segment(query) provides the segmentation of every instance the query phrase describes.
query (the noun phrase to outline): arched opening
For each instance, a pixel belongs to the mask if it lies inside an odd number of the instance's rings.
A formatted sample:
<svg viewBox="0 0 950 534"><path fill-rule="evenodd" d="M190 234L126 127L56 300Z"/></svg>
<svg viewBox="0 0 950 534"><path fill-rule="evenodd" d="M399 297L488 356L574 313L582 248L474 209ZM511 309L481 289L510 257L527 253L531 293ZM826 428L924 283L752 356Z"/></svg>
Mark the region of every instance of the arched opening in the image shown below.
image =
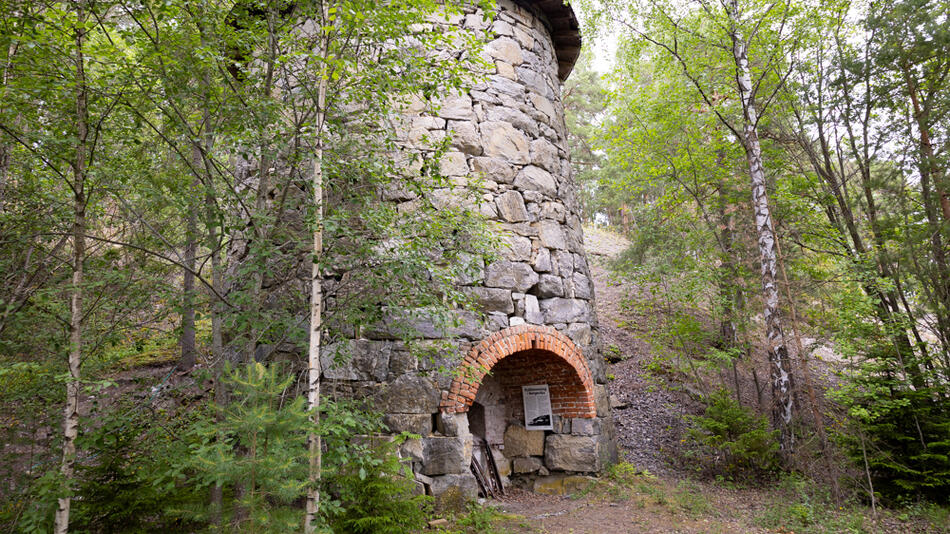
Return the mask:
<svg viewBox="0 0 950 534"><path fill-rule="evenodd" d="M551 391L551 407L554 414L569 418L592 418L596 416L592 377L581 350L565 335L548 326L530 325L520 325L494 333L470 351L462 363L448 391L443 393L441 408L446 413L467 413L478 393L486 374L497 377L506 391L506 398L514 387L546 383Z"/></svg>
<svg viewBox="0 0 950 534"><path fill-rule="evenodd" d="M522 399L524 386L548 385L551 413L562 418L593 417L593 411L585 410L587 397L584 385L576 370L563 359L548 351L538 350L529 350L517 352L504 358L492 368L490 375L497 377L503 391L506 407L507 418L513 421L527 421Z"/></svg>
<svg viewBox="0 0 950 534"><path fill-rule="evenodd" d="M521 325L493 333L466 356L449 390L443 393L441 409L445 413L466 414L469 428L474 441L473 460L481 465L497 463L500 476L547 474L549 469L565 469L563 463L550 456L552 447L563 449L571 445L565 443L563 434L571 434L577 420L588 420L596 417L592 376L581 351L571 340L549 326ZM566 467L576 471L594 471L599 468L595 458L586 464ZM542 403L533 397L539 390ZM490 470L482 466L472 470Z"/></svg>

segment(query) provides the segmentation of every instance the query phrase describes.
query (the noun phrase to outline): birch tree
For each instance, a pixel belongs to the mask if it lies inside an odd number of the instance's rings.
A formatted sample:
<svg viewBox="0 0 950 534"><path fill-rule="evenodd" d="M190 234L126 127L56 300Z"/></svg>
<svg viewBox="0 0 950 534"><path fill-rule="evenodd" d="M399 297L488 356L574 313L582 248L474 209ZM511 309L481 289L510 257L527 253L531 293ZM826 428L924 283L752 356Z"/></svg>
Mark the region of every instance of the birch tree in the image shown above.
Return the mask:
<svg viewBox="0 0 950 534"><path fill-rule="evenodd" d="M115 96L101 72L95 72L94 63L108 63L115 52L95 26L95 17L105 15L109 8L107 4L94 4L82 1L48 5L33 12L29 24L24 24L16 40L28 52L17 57L7 66L16 77L4 89L3 100L20 113L16 120L8 121L9 116L0 116L0 128L7 143L15 144L36 158L46 171L57 178L68 196L71 212L68 235L70 280L68 288L69 307L66 393L63 414L61 459L59 471L64 487L58 501L54 522L54 533L65 533L70 529L71 487L77 455L76 442L79 432L79 414L82 362L85 355L85 324L94 309L84 305L89 233L89 211L101 186L101 178L94 175L98 170L102 133L115 107Z"/></svg>
<svg viewBox="0 0 950 534"><path fill-rule="evenodd" d="M797 47L807 36L806 11L790 1L729 0L715 1L703 0L681 3L658 1L631 2L608 0L599 7L587 2L595 21L620 25L630 38L642 40L671 57L680 65L683 75L705 104L741 145L746 156L759 254L763 315L770 374L773 425L780 430L781 450L788 455L794 449L794 435L791 427L794 414L793 375L784 333L777 282L777 240L767 188L766 166L759 137L760 124L791 72Z"/></svg>
<svg viewBox="0 0 950 534"><path fill-rule="evenodd" d="M331 72L324 62L317 85L315 124L316 134L314 144L312 188L314 219L312 236L313 240L310 303L310 320L307 367L308 394L308 406L314 427L319 426L320 412L321 349L323 296L321 265L319 261L323 254L323 230L322 226L323 212L323 131L325 127L327 92ZM320 500L319 485L322 455L320 434L314 430L308 436L309 470L309 480L304 527L308 534L316 531ZM318 56L325 59L329 57L330 40L334 32L333 22L335 17L331 18L331 7L324 1L320 7Z"/></svg>
<svg viewBox="0 0 950 534"><path fill-rule="evenodd" d="M453 2L403 1L381 5L363 0L318 1L311 13L314 28L307 31L310 50L302 73L294 73L290 86L311 88L305 94L313 116L307 119L311 162L310 206L312 233L307 372L308 405L315 428L319 428L321 405L321 365L323 338L339 336L339 326L369 324L379 319L378 311L387 308L380 302L369 304L386 292L395 290L422 272L415 269L416 258L401 267L384 268L390 248L382 242L403 240L386 229L382 235L365 224L377 207L384 220L394 216L393 205L373 204L373 199L395 179L410 187L431 187L406 174L406 169L392 164L392 160L404 160L407 155L396 141L395 129L409 100L432 97L440 91L456 91L472 80L469 70L480 35L437 23L460 14L460 5ZM308 437L310 485L308 492L304 528L307 533L318 529L322 459L320 433L314 430ZM359 257L358 264L372 269L372 274L355 283L363 294L357 297L338 282L329 294L337 304L327 311L327 292L323 282L331 265L351 265ZM462 218L436 229L423 221L435 212L426 204L416 214L422 247L429 247L437 236L461 223L477 235L479 223ZM460 297L444 286L447 279L435 283L447 305ZM341 163L353 149L361 151L365 163L351 166ZM361 251L338 245L358 236L367 240ZM337 245L327 251L327 226L338 229L328 237ZM359 200L346 190L348 182L362 192ZM387 278L387 288L380 293L378 274ZM342 137L357 132L357 147ZM332 327L325 316L328 311L335 316ZM360 276L352 271L343 276L357 280ZM353 221L365 218L355 227Z"/></svg>
<svg viewBox="0 0 950 534"><path fill-rule="evenodd" d="M70 304L70 330L68 366L70 378L66 386L66 401L63 426L63 456L60 475L68 482L73 476L76 448L75 444L79 427L79 399L83 314L82 300L83 268L86 244L86 183L88 128L88 92L85 68L85 38L87 17L84 2L77 2L75 10L74 45L76 142L74 148L74 158L71 164L72 176L70 188L73 192L72 255L72 280ZM69 532L70 496L59 498L55 519L54 531L58 534Z"/></svg>

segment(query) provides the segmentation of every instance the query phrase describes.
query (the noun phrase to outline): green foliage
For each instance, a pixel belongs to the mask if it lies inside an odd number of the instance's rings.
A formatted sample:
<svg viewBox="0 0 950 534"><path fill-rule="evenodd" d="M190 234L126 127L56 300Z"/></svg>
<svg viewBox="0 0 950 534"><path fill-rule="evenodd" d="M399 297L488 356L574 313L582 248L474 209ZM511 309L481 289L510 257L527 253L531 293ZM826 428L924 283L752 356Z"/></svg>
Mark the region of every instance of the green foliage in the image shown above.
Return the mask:
<svg viewBox="0 0 950 534"><path fill-rule="evenodd" d="M324 403L320 427L326 449L324 456L322 483L325 495L332 497L332 502L323 504L328 523L335 532L396 534L422 529L431 510L431 497L412 494L415 486L411 465L404 463L397 454L400 445L409 439L418 439L418 436L404 434L394 437L386 435L380 414L363 411L357 403L340 401Z"/></svg>
<svg viewBox="0 0 950 534"><path fill-rule="evenodd" d="M201 531L209 527L216 512L208 505L211 486L220 484L225 498L221 518L241 532L299 532L302 514L299 504L308 486L306 435L312 424L302 398L293 396L293 376L282 372L279 367L256 363L230 370L223 379L232 392L231 404L221 411L203 403L170 414L146 410L139 403L121 402L93 412L84 422L79 444L87 454L77 468L74 494L83 496L73 501L72 528L78 532L126 532ZM363 411L358 403L324 400L319 428L326 450L323 463L321 513L326 528L339 532L370 533L400 533L424 528L431 507L431 497L413 494L414 483L410 468L400 460L397 450L412 435L387 436L379 414ZM57 462L50 462L24 493L4 505L0 513L0 524L14 525L17 532L47 532L51 527L52 512L62 491Z"/></svg>
<svg viewBox="0 0 950 534"><path fill-rule="evenodd" d="M601 178L604 171L605 155L597 150L595 140L598 133L599 123L606 108L606 90L600 75L592 69L592 56L589 50L584 48L562 90L565 118L568 129L568 139L575 179L579 186L583 215L588 222L595 222L604 219L613 224L619 224L620 206L616 195L602 183Z"/></svg>
<svg viewBox="0 0 950 534"><path fill-rule="evenodd" d="M778 468L778 452L777 431L769 431L767 419L755 414L749 409L740 405L728 391L720 388L709 397L704 415L688 417L692 424L687 435L687 456L693 459L708 475L725 473L733 476L754 477L770 473Z"/></svg>
<svg viewBox="0 0 950 534"><path fill-rule="evenodd" d="M217 484L233 497L226 502L223 516L234 521L239 515L241 528L249 532L297 532L302 520L296 503L306 492L308 481L307 459L304 446L306 433L313 427L303 397L292 395L293 375L284 374L276 365L267 367L257 362L227 372L224 381L231 391L231 402L220 410L217 419L209 418L200 421L191 430L190 456L183 460L185 469L192 473L192 481L205 489ZM195 519L209 520L209 510L196 510Z"/></svg>
<svg viewBox="0 0 950 534"><path fill-rule="evenodd" d="M508 534L513 531L507 527L515 517L506 514L491 506L470 503L466 513L457 515L452 518L452 526L447 528L440 528L438 532L444 532L448 534Z"/></svg>
<svg viewBox="0 0 950 534"><path fill-rule="evenodd" d="M630 206L626 229L633 244L618 267L637 285L636 311L653 322L646 337L656 342L651 372L691 373L698 384L750 354L758 326L750 319L762 302L755 302L757 234L748 205L741 88L736 85L737 49L745 49L754 84L749 97L756 110L773 225L782 247L778 277L781 305L798 316L793 325L798 336L814 338L845 357L823 364L838 369L843 383L833 398L849 415L838 424L839 438L857 469L869 472L874 491L887 502L924 498L946 503L950 470L948 391L950 312L947 208L947 129L950 124L948 1L890 0L881 2L779 3L746 0L717 4L629 0L581 1L588 35L620 31L617 66L607 78L607 106L598 121L600 158L598 201ZM735 458L715 460L721 470L754 449L766 450L767 437L755 430L746 440L715 437L724 431L707 418L691 441ZM739 461L735 469L769 470L773 467ZM720 321L718 340L707 319ZM854 484L872 491L860 476Z"/></svg>
<svg viewBox="0 0 950 534"><path fill-rule="evenodd" d="M82 421L86 432L80 434L78 444L86 453L77 464L73 494L84 498L72 500L71 530L78 532L140 532L193 530L200 527L200 523L193 522L178 513L181 508L202 506L207 499L203 486L190 480L186 468L188 456L187 437L190 428L203 417L201 410L171 418L145 410L141 404L132 402L120 402L102 409L97 409ZM47 532L51 530L53 513L63 490L58 461L50 461L38 465L41 475L26 485L12 514L0 513L0 520L19 532Z"/></svg>
<svg viewBox="0 0 950 534"><path fill-rule="evenodd" d="M57 506L57 500L63 493L63 482L58 470L54 467L50 467L32 482L22 494L16 496L16 500L9 507L5 507L0 514L0 521L12 531L21 532L25 534L44 534L53 530L53 516Z"/></svg>
<svg viewBox="0 0 950 534"><path fill-rule="evenodd" d="M188 452L180 433L187 432L190 426L204 416L200 410L156 424L154 414L131 402L124 402L95 413L93 417L83 422L88 431L82 434L77 446L88 453L88 459L77 466L75 494L83 497L74 501L70 527L78 531L101 532L132 532L195 529L199 524L181 517L173 511L186 507L197 505L208 498L203 485L189 482L183 469Z"/></svg>
<svg viewBox="0 0 950 534"><path fill-rule="evenodd" d="M834 435L861 474L852 480L866 497L871 490L866 479L869 472L876 498L890 504L904 504L922 498L947 505L950 495L950 410L946 401L946 389L940 372L919 359L919 353L898 351L894 341L898 325L884 325L878 320L874 300L870 297L845 299L843 295L836 323L836 343L848 360L838 374L843 380L841 386L831 392L831 397L847 409L849 418L836 427Z"/></svg>
<svg viewBox="0 0 950 534"><path fill-rule="evenodd" d="M875 373L862 374L854 379L852 386L838 392L835 397L849 408L853 426L841 427L836 434L855 466L863 472L866 466L870 472L876 497L890 503L907 503L922 498L946 505L950 502L950 416L945 402L933 399L931 391L898 390L892 388L893 381ZM867 490L863 474L854 481Z"/></svg>
<svg viewBox="0 0 950 534"><path fill-rule="evenodd" d="M684 513L691 517L697 517L708 513L713 509L713 505L703 493L701 488L697 484L684 480L678 483L676 490L672 496L672 505Z"/></svg>
<svg viewBox="0 0 950 534"><path fill-rule="evenodd" d="M757 517L757 523L766 528L809 534L831 534L844 533L857 534L873 532L865 517L866 512L864 508L852 505L842 506L836 505L827 489L804 477L795 474L783 477L779 489L778 497Z"/></svg>
<svg viewBox="0 0 950 534"><path fill-rule="evenodd" d="M898 519L906 521L907 520L915 519L931 526L938 531L942 530L945 531L950 530L950 507L925 502L923 503L913 503L901 510Z"/></svg>
<svg viewBox="0 0 950 534"><path fill-rule="evenodd" d="M179 286L184 244L198 243L197 275L205 287L194 295L198 317L211 315L223 327L227 353L249 362L261 346L305 347L308 333L299 318L307 293L289 289L313 261L326 273L324 338L349 339L359 327L383 323L409 338L417 317L435 318L448 330L459 323L458 310L472 303L456 282L481 271L492 241L478 210L461 207L482 193L477 182L456 189L458 209L441 209L431 191L458 184L438 172L449 139L421 151L407 150L395 138L407 108L421 100L428 114L445 94L467 90L486 61L476 52L485 36L466 27L432 25L431 16L462 17L470 3L423 0L384 2L349 0L295 3L291 16L283 2L34 3L0 1L0 265L0 399L4 450L3 479L34 498L3 505L3 519L44 526L58 490L56 440L38 440L36 430L59 427L64 353L68 346L69 289L71 200L84 194L89 245L85 268L82 338L83 377L138 371L141 366L169 364L176 358L183 298ZM252 366L232 371L219 387L233 389L232 401L212 416L204 405L186 421L120 404L82 421L72 527L94 531L200 528L215 515L203 493L218 484L226 492L222 517L241 530L274 532L299 529L298 501L307 487L304 436L313 429L292 378L275 367ZM390 446L360 450L353 435L378 432L378 420L332 404L322 426L344 466L326 462L327 517L349 531L394 531L419 527L421 498L391 499L408 488ZM323 213L316 217L309 180L317 140L324 150ZM304 233L320 227L326 246L321 257L313 257ZM77 149L78 115L87 117L91 141L85 154ZM84 190L71 187L75 157L84 156ZM318 107L312 87L329 80L329 99ZM325 55L314 42L325 35L330 41ZM297 22L318 19L314 34ZM79 89L87 89L83 111L77 103ZM314 124L317 112L327 114L327 124ZM216 346L212 362L228 357ZM492 2L477 2L491 17Z"/></svg>
<svg viewBox="0 0 950 534"><path fill-rule="evenodd" d="M605 358L610 361L618 361L622 360L623 356L621 349L618 345L614 344L610 344L604 347Z"/></svg>
<svg viewBox="0 0 950 534"><path fill-rule="evenodd" d="M634 465L626 462L620 462L606 466L605 476L596 479L580 492L573 494L572 497L577 499L588 498L592 496L603 497L615 502L626 501L632 499L634 493L650 496L658 501L666 502L665 490L661 488L656 477L646 470L641 470Z"/></svg>

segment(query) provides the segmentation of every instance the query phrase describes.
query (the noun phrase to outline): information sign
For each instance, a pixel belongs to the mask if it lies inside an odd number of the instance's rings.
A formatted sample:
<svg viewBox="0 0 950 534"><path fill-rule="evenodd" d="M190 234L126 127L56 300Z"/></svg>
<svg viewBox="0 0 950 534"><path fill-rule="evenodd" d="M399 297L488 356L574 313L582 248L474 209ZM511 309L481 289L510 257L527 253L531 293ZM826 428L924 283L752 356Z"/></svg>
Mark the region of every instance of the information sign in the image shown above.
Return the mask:
<svg viewBox="0 0 950 534"><path fill-rule="evenodd" d="M553 417L551 409L549 388L547 384L538 385L522 386L525 417L525 428L528 430L553 430Z"/></svg>

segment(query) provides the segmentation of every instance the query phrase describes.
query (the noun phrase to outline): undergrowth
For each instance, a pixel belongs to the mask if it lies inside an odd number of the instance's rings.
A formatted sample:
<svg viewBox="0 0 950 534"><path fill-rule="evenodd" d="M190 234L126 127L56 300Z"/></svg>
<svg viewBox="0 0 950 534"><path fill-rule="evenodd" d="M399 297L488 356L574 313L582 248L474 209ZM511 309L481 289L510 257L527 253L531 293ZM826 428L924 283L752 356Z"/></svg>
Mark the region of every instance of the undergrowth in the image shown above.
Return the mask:
<svg viewBox="0 0 950 534"><path fill-rule="evenodd" d="M950 509L934 504L920 503L897 509L877 509L877 518L868 506L856 501L836 503L828 488L800 475L791 474L783 477L776 491L768 497L770 502L755 520L758 525L781 532L792 532L800 534L852 534L886 532L898 529L903 532L950 532Z"/></svg>
<svg viewBox="0 0 950 534"><path fill-rule="evenodd" d="M520 517L504 513L490 506L483 506L471 502L466 513L453 516L447 525L437 527L437 531L447 534L509 534L513 532L510 527L516 526L520 529L527 528L526 524L520 521Z"/></svg>
<svg viewBox="0 0 950 534"><path fill-rule="evenodd" d="M577 498L585 498L604 499L613 503L631 502L639 508L653 505L666 508L675 513L681 513L693 518L711 512L712 506L699 485L692 481L682 479L674 489L646 470L642 470L627 462L620 462L607 467L605 476L594 480L583 490L574 496Z"/></svg>

